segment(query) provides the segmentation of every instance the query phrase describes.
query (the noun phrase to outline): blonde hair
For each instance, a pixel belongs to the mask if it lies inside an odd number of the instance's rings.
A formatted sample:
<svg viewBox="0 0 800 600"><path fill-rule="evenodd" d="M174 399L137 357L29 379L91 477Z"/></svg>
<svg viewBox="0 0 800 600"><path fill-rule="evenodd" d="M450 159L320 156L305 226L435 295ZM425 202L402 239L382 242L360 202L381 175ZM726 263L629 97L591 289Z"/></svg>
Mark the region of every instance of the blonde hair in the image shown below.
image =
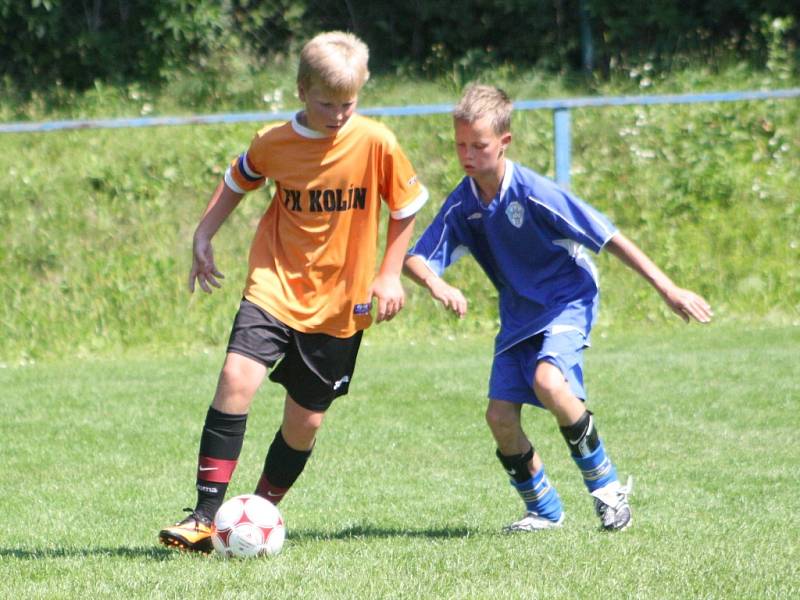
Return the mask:
<svg viewBox="0 0 800 600"><path fill-rule="evenodd" d="M349 95L357 94L369 78L368 64L369 50L365 43L353 34L339 31L334 31L319 34L306 43L301 52L297 78L297 84L307 88L316 83L333 92Z"/></svg>
<svg viewBox="0 0 800 600"><path fill-rule="evenodd" d="M485 116L490 117L492 127L495 133L499 135L510 131L513 104L506 92L499 88L492 86L473 83L467 87L453 112L454 119L468 123L473 123Z"/></svg>

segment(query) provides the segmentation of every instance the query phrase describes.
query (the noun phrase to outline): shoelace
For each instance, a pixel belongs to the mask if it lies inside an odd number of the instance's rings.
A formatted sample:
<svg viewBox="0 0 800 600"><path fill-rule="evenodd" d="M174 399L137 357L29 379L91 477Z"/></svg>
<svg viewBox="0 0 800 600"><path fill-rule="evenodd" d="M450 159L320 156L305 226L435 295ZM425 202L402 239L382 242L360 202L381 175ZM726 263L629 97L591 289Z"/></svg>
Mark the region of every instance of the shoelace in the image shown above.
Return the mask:
<svg viewBox="0 0 800 600"><path fill-rule="evenodd" d="M633 480L629 475L625 486L621 486L613 491L613 497L609 494L596 495L592 494L595 498L596 505L596 509L599 515L604 516L611 510L613 515L618 510L627 504L627 499L631 492Z"/></svg>
<svg viewBox="0 0 800 600"><path fill-rule="evenodd" d="M208 526L210 525L210 520L197 513L193 508L186 507L182 511L190 513L183 521L189 518L193 518L195 522L195 526L197 529L198 524L202 524Z"/></svg>
<svg viewBox="0 0 800 600"><path fill-rule="evenodd" d="M617 506L624 502L626 502L628 497L632 491L633 478L629 475L626 482L626 485L619 488L617 492L618 497L618 501Z"/></svg>

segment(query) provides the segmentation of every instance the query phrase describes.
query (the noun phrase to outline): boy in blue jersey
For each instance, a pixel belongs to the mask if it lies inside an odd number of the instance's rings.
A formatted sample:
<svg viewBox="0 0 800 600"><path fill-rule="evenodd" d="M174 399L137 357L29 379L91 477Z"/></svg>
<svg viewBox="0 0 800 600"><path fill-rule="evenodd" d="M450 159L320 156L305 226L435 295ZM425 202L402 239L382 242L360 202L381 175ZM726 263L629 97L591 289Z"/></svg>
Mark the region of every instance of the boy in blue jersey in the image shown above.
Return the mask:
<svg viewBox="0 0 800 600"><path fill-rule="evenodd" d="M595 267L584 249L609 251L653 285L671 309L686 321L709 322L713 314L707 302L695 293L678 287L632 242L622 235L603 214L546 178L504 157L512 138L510 127L512 103L503 91L489 86L470 85L454 110L455 141L459 162L467 175L455 189L405 259L406 274L427 288L433 297L462 318L467 312L467 302L461 292L440 279L446 268L464 254L471 253L499 292L500 327L495 343L495 354L490 377L486 419L497 445L497 456L527 508L522 519L506 527L506 531L532 531L560 527L564 518L560 498L547 477L541 459L521 427L521 408L524 403L546 408L554 416L592 499L604 530L623 530L632 523L628 499L632 479L622 486L597 430L593 414L584 407L582 356L598 309L598 285Z"/></svg>

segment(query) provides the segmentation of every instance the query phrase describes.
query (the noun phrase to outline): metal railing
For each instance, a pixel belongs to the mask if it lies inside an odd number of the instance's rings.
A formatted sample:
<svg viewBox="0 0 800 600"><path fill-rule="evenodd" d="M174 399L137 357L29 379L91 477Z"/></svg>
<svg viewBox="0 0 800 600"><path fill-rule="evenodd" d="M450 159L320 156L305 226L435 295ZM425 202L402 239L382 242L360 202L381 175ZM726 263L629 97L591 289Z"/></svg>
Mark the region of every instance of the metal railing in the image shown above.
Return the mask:
<svg viewBox="0 0 800 600"><path fill-rule="evenodd" d="M569 188L571 164L571 109L594 107L642 105L688 104L798 98L800 94L800 87L780 90L720 92L690 94L621 96L617 97L592 97L517 101L513 104L516 110L553 110L555 179L561 185ZM145 127L280 121L290 119L296 111L276 112L249 112L188 116L74 120L37 122L0 123L0 133L20 133L43 132L84 129L135 128ZM450 113L454 106L450 104L362 108L358 113L370 116L418 116Z"/></svg>

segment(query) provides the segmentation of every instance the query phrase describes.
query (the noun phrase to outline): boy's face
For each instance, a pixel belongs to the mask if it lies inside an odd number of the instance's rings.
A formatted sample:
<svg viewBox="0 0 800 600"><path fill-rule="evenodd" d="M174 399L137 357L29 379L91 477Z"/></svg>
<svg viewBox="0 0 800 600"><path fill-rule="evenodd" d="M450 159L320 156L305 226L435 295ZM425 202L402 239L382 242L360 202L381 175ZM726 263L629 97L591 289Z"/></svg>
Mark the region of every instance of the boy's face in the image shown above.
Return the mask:
<svg viewBox="0 0 800 600"><path fill-rule="evenodd" d="M511 139L511 132L497 134L492 127L490 117L485 116L471 123L455 119L455 138L456 148L460 164L467 175L479 179L483 176L494 175L501 171L504 163L504 151Z"/></svg>
<svg viewBox="0 0 800 600"><path fill-rule="evenodd" d="M315 83L308 86L298 85L298 92L299 98L305 105L305 125L311 129L327 136L334 136L355 112L357 101L357 94L343 94L331 91Z"/></svg>

